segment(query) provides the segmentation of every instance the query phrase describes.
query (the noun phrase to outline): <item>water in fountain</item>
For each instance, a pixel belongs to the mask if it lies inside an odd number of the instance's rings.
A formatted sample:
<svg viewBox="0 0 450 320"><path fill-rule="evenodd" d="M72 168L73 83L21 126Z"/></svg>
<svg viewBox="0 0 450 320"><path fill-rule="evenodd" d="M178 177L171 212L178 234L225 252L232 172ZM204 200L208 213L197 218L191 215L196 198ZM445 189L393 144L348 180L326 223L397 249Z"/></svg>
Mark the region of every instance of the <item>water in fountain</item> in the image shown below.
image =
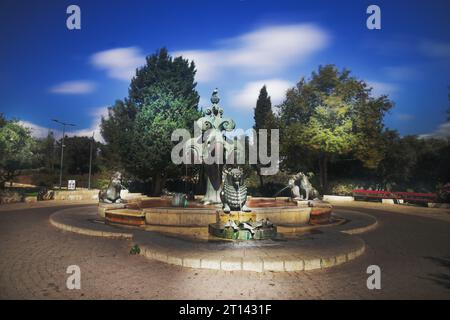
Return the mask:
<svg viewBox="0 0 450 320"><path fill-rule="evenodd" d="M286 186L277 192L275 194L273 197L277 197L281 192L290 187L288 184L287 186Z"/></svg>

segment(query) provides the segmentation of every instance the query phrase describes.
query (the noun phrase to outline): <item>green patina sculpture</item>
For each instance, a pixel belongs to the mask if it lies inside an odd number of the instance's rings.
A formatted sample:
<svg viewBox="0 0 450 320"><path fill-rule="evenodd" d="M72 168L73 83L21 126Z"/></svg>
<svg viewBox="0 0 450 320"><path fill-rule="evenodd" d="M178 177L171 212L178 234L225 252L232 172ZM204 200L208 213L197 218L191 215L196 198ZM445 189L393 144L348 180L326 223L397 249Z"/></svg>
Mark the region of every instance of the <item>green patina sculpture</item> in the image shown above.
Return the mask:
<svg viewBox="0 0 450 320"><path fill-rule="evenodd" d="M226 138L223 132L231 132L235 127L235 122L229 118L222 118L223 110L218 104L220 100L217 88L212 92L211 101L212 105L204 111L204 116L196 121L196 126L202 130L201 138L195 137L187 142L198 158L201 154L207 179L207 188L205 196L203 200L204 204L221 203L221 196L222 170L225 162L224 159L235 150L226 143Z"/></svg>

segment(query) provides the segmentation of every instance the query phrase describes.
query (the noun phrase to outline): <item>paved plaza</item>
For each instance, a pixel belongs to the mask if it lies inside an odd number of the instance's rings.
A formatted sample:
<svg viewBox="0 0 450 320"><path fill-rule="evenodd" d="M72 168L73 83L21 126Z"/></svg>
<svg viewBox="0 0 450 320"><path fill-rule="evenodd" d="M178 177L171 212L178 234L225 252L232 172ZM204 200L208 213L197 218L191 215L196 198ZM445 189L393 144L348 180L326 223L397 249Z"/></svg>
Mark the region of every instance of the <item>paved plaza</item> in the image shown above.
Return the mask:
<svg viewBox="0 0 450 320"><path fill-rule="evenodd" d="M372 215L379 221L376 229L357 235L364 240L366 247L364 254L351 261L335 267L320 270L287 272L262 272L230 271L186 268L149 259L141 255L129 255L133 240L96 237L62 231L50 224L49 218L54 212L67 208L81 207L88 208L93 204L54 202L44 206L8 205L0 208L0 299L257 299L382 299L425 298L450 299L450 214L444 210L421 208L400 208L395 206L359 203L347 204L334 204L335 212L356 211ZM78 265L81 269L81 290L67 290L66 285L66 268L70 265ZM368 290L366 284L368 266L374 264L381 267L381 290Z"/></svg>

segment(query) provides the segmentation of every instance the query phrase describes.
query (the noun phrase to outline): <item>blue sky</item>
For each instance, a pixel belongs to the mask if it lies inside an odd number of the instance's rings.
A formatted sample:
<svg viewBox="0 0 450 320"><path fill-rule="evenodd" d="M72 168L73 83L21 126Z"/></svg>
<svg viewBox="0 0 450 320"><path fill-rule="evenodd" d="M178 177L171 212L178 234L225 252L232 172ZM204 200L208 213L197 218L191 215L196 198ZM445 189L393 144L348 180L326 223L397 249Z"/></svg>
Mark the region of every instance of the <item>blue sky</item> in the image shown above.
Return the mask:
<svg viewBox="0 0 450 320"><path fill-rule="evenodd" d="M223 1L197 0L163 1L44 1L2 0L0 4L0 111L11 117L18 118L33 129L35 135L45 134L48 129L58 129L50 119L54 118L78 124L72 134L91 134L95 129L97 139L99 118L114 101L126 96L130 78L135 67L142 64L145 56L164 46L174 55L182 55L195 61L198 67L197 82L203 108L208 104L210 93L215 87L219 88L226 116L234 117L239 128L247 129L253 125L253 109L260 87L265 83L274 103L281 102L286 88L292 86L303 76L308 77L320 64L333 63L340 68L347 67L356 76L369 82L374 88L375 94L388 94L395 103L395 107L386 119L387 126L398 130L402 134L423 134L450 135L450 123L445 123L450 81L450 1L331 1L235 0ZM67 30L66 25L66 8L71 4L77 4L81 9L81 30ZM381 7L381 30L369 30L366 26L366 9L371 3Z"/></svg>

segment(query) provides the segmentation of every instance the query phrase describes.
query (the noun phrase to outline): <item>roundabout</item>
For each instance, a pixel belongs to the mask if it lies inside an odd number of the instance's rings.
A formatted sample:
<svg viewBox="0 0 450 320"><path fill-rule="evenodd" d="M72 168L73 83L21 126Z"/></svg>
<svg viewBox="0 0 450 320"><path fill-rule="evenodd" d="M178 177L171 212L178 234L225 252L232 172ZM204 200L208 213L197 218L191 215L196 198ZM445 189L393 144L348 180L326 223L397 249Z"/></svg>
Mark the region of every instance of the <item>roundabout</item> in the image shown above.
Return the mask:
<svg viewBox="0 0 450 320"><path fill-rule="evenodd" d="M161 215L184 215L184 220L176 217L168 220L173 224L165 223L136 225L132 223L121 224L107 220L108 210L104 211L101 204L97 206L67 209L56 212L50 216L50 224L62 230L92 236L123 239L128 241L130 247L136 245L140 248L140 254L149 259L183 267L232 271L248 271L257 272L274 271L278 272L293 271L304 271L328 268L342 264L354 259L363 254L366 248L364 241L357 234L368 231L376 227L377 221L374 217L363 213L349 212L329 213L330 220L327 224L310 222L296 223L283 223L283 219L277 221L277 236L270 239L249 241L224 239L208 233L208 222L220 217L220 211L206 208L212 212L199 214L198 210L172 212L168 214L167 209L159 208ZM291 208L298 215L313 212L314 206L298 207ZM154 208L144 214L145 219L151 219L155 214ZM129 210L139 211L135 209L117 208L113 210L125 210L124 214L130 214ZM269 215L263 209L260 213L256 207L255 214ZM136 201L132 206L138 208ZM191 223L182 224L183 220ZM196 215L202 215L200 220ZM294 215L289 219L295 219Z"/></svg>

